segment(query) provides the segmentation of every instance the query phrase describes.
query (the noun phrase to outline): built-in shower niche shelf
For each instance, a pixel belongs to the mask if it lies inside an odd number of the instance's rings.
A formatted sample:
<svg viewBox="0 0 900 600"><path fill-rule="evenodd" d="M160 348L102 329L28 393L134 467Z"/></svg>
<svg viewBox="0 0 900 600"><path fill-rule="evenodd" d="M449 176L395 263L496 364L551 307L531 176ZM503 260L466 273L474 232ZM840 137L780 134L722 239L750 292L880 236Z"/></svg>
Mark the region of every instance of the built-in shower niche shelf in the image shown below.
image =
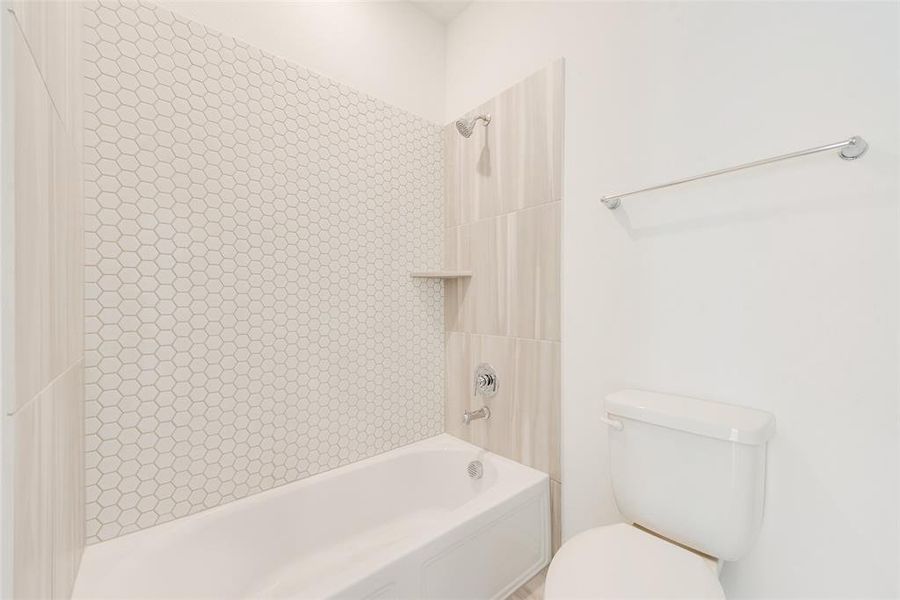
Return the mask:
<svg viewBox="0 0 900 600"><path fill-rule="evenodd" d="M449 279L453 279L468 278L472 276L472 271L452 270L440 270L438 271L427 271L413 272L410 274L412 278L430 278L446 280Z"/></svg>

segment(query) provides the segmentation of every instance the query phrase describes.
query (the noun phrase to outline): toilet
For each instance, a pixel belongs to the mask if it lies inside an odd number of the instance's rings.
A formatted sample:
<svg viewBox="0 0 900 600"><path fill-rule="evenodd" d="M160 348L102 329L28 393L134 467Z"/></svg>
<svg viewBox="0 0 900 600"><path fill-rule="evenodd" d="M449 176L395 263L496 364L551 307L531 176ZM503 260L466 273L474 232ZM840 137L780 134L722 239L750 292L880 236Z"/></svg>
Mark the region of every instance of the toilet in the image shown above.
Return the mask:
<svg viewBox="0 0 900 600"><path fill-rule="evenodd" d="M762 523L765 492L766 445L775 432L775 417L768 412L705 400L637 390L624 390L607 396L605 423L609 431L609 456L612 485L618 509L627 522L588 530L569 539L554 556L547 574L544 593L545 600L624 598L726 598L718 577L723 561L737 561L751 549Z"/></svg>

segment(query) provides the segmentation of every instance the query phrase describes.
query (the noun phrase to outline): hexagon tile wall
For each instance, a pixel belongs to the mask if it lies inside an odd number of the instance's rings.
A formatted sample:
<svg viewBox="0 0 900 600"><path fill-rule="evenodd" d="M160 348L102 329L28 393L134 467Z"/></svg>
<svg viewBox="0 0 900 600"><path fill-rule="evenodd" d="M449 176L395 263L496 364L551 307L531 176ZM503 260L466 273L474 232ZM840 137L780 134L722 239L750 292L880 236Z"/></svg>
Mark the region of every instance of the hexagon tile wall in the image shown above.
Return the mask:
<svg viewBox="0 0 900 600"><path fill-rule="evenodd" d="M440 130L435 125L149 4L103 4L86 10L85 85L87 512L89 542L96 542L177 518L370 456L442 432L443 346L442 284L411 279L408 271L440 265L442 230L442 163Z"/></svg>

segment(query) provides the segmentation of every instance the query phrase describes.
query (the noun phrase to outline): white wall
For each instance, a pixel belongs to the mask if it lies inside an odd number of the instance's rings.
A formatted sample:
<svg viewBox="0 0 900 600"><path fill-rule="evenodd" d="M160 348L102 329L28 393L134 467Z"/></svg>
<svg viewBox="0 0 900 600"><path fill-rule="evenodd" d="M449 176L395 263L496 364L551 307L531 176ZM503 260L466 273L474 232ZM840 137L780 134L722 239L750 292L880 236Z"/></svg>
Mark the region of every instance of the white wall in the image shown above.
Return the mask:
<svg viewBox="0 0 900 600"><path fill-rule="evenodd" d="M563 437L564 533L569 536L588 527L618 520L608 481L605 432L597 419L603 394L627 386L685 394L771 410L778 418L778 433L770 448L765 528L752 554L723 572L726 591L734 597L896 596L898 556L898 377L898 5L894 3L621 3L478 3L449 25L447 44L447 118L452 118L561 55L567 59L563 289ZM845 138L863 134L871 144L869 155L854 164L823 154L628 200L623 210L612 213L596 202L601 195Z"/></svg>
<svg viewBox="0 0 900 600"><path fill-rule="evenodd" d="M361 91L437 123L442 122L444 97L444 25L407 2L291 2L238 0L231 2L165 0L158 3L184 16Z"/></svg>

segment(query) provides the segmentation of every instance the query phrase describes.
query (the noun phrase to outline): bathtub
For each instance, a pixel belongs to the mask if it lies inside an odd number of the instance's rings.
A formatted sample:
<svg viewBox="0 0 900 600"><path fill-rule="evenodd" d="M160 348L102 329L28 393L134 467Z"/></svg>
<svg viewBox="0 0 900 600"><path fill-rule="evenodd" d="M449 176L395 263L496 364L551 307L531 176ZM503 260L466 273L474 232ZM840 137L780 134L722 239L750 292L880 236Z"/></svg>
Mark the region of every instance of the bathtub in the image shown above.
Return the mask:
<svg viewBox="0 0 900 600"><path fill-rule="evenodd" d="M505 598L544 567L550 560L549 484L548 475L495 455L445 434L166 524L87 547L73 593L76 599L103 598L216 598L445 598L468 599ZM481 460L484 475L479 479L470 478L467 468L472 460Z"/></svg>

